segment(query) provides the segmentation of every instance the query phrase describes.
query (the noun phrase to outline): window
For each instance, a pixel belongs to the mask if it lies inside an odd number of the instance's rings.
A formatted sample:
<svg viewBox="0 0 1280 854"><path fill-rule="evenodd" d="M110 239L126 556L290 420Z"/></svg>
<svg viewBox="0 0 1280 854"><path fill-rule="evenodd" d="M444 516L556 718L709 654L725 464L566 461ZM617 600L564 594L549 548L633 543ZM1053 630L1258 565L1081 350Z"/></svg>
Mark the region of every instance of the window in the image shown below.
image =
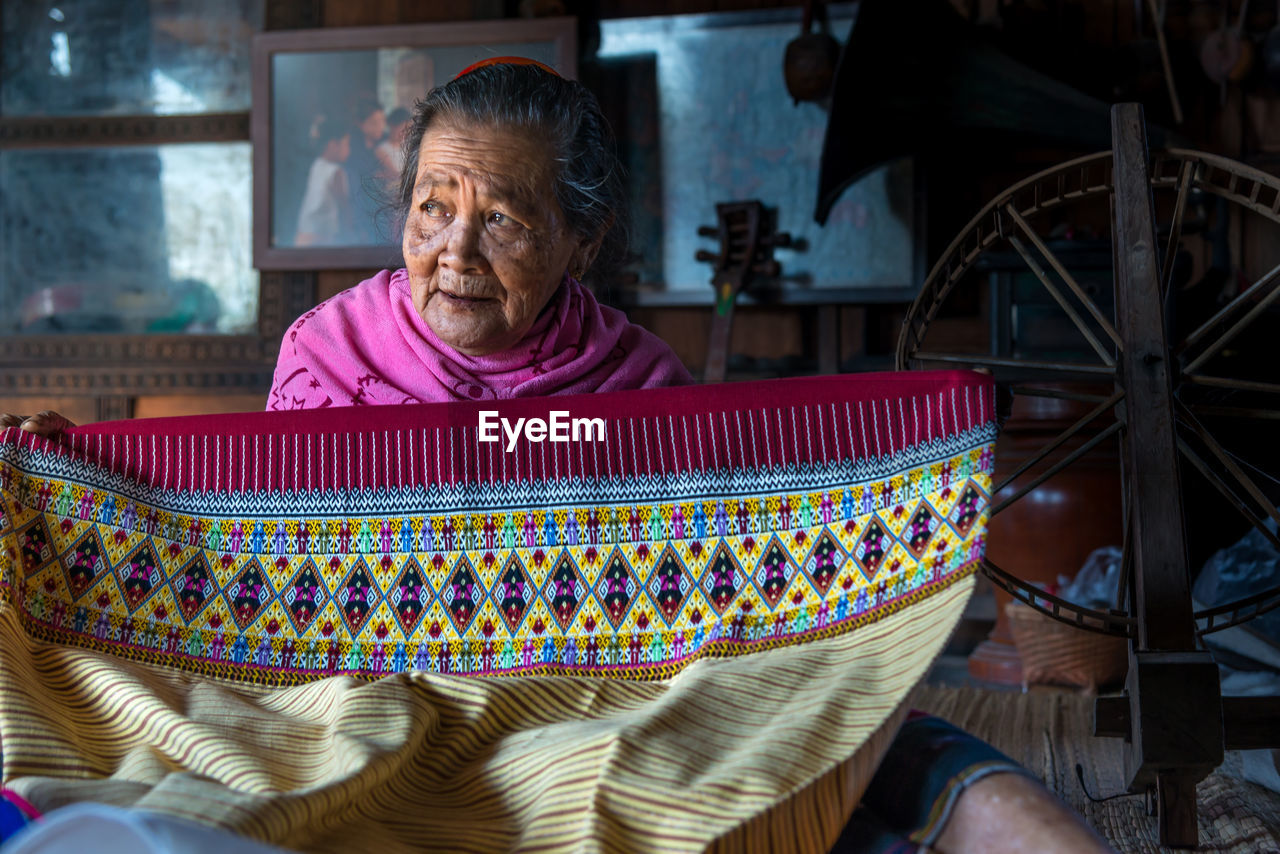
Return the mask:
<svg viewBox="0 0 1280 854"><path fill-rule="evenodd" d="M257 330L259 282L251 260L251 153L248 138L251 36L263 26L263 0L209 3L198 0L21 0L0 6L3 41L0 98L0 300L0 335L62 333L174 333L247 334Z"/></svg>

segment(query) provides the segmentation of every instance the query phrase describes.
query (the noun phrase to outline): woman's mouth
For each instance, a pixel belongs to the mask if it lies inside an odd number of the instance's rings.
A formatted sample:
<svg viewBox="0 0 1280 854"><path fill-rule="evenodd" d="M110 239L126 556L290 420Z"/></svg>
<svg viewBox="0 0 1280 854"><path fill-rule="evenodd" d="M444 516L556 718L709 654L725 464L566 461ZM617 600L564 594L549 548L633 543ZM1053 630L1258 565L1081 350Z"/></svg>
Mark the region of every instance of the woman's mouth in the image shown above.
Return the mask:
<svg viewBox="0 0 1280 854"><path fill-rule="evenodd" d="M440 291L446 298L449 302L464 305L475 305L491 301L493 299L488 297L468 296L450 293L445 291Z"/></svg>

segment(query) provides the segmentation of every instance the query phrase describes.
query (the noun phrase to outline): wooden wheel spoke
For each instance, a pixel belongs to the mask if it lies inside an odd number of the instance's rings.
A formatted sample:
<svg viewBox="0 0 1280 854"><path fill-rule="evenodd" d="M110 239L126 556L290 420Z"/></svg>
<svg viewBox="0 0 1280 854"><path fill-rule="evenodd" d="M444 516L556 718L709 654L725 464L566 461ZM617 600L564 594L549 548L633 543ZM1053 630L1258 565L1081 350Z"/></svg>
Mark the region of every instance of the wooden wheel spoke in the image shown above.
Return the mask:
<svg viewBox="0 0 1280 854"><path fill-rule="evenodd" d="M1240 332L1246 328L1280 296L1280 282L1276 282L1280 274L1280 265L1277 265L1188 336L1178 349L1179 356L1188 351L1224 320L1232 315L1242 306L1269 287L1271 291L1257 301L1253 308L1209 344L1184 369L1184 374L1190 374L1215 355Z"/></svg>
<svg viewBox="0 0 1280 854"><path fill-rule="evenodd" d="M1016 492L995 506L991 511L992 516L996 515L1008 506L1046 481L1079 459L1103 441L1120 430L1123 425L1121 421L1116 421L1056 463Z"/></svg>
<svg viewBox="0 0 1280 854"><path fill-rule="evenodd" d="M1183 440L1179 439L1177 443L1180 452L1227 500L1234 508L1280 550L1280 537L1266 527L1265 520L1251 509L1247 501L1241 498L1228 483Z"/></svg>
<svg viewBox="0 0 1280 854"><path fill-rule="evenodd" d="M1180 404L1176 404L1180 421L1189 427L1192 431L1244 491L1276 524L1280 527L1280 512L1242 469L1235 462L1203 425L1199 421L1192 412Z"/></svg>
<svg viewBox="0 0 1280 854"><path fill-rule="evenodd" d="M1053 388L1040 388L1032 386L1011 386L1010 391L1016 396L1038 397L1092 403L1099 403L1107 399L1105 395L1085 393Z"/></svg>
<svg viewBox="0 0 1280 854"><path fill-rule="evenodd" d="M1009 475L993 490L993 495L999 493L1020 476L1038 463L1118 403L1124 398L1124 391L1118 391L1098 405L1094 409L1067 428Z"/></svg>
<svg viewBox="0 0 1280 854"><path fill-rule="evenodd" d="M982 570L989 579L1016 599L1057 621L1093 632L1122 637L1133 637L1135 621L1132 616L1103 612L1075 604L1040 589L1006 572L985 556L982 562Z"/></svg>
<svg viewBox="0 0 1280 854"><path fill-rule="evenodd" d="M1044 270L1027 250L1024 244L1016 236L1010 236L1008 240L1044 287L1057 302L1060 307L1081 333L1106 365L1114 366L1115 360L1065 297L1053 283Z"/></svg>
<svg viewBox="0 0 1280 854"><path fill-rule="evenodd" d="M1251 391L1276 394L1280 394L1280 384L1248 380L1240 380L1202 375L1188 376L1183 375L1182 381L1187 384L1241 391Z"/></svg>
<svg viewBox="0 0 1280 854"><path fill-rule="evenodd" d="M1235 601L1196 612L1195 617L1198 624L1203 620L1203 625L1198 626L1198 635L1202 637L1207 634L1223 630L1248 621L1280 606L1280 585ZM1216 618L1224 614L1231 615L1225 620L1219 623Z"/></svg>
<svg viewBox="0 0 1280 854"><path fill-rule="evenodd" d="M1046 260L1110 339L1117 351L1122 350L1121 340L1113 325L1101 312L1059 260L1011 204L1005 206L1005 211L1035 248ZM1114 365L1114 360L1098 341L1093 333L1068 303L1039 266L1015 237L1010 236L1009 240L1049 292L1054 297L1108 365Z"/></svg>
<svg viewBox="0 0 1280 854"><path fill-rule="evenodd" d="M1209 416L1248 419L1273 420L1280 420L1280 410L1256 408L1235 407L1194 404L1185 404L1190 410L1199 416Z"/></svg>
<svg viewBox="0 0 1280 854"><path fill-rule="evenodd" d="M1195 164L1191 161L1185 161L1178 178L1177 195L1169 239L1165 251L1163 268L1161 272L1161 295L1167 295L1170 289L1174 263L1180 239L1183 220L1185 215L1186 199L1192 180Z"/></svg>
<svg viewBox="0 0 1280 854"><path fill-rule="evenodd" d="M907 357L919 361L932 361L989 367L993 368L1000 367L1073 374L1082 374L1113 377L1115 372L1113 368L1102 365L1082 363L1037 361L976 354L923 351L916 351Z"/></svg>
<svg viewBox="0 0 1280 854"><path fill-rule="evenodd" d="M899 368L905 368L912 357L911 351L921 343L921 330L932 321L950 293L961 281L981 255L1003 236L998 226L999 211L1030 188L1036 188L1036 208L1026 213L1033 213L1077 200L1105 194L1111 191L1111 155L1110 151L1091 154L1061 164L1056 169L1024 179L984 206L953 239L931 269L908 314L912 321L904 324L899 336L897 362ZM1067 176L1076 176L1072 182L1067 181Z"/></svg>

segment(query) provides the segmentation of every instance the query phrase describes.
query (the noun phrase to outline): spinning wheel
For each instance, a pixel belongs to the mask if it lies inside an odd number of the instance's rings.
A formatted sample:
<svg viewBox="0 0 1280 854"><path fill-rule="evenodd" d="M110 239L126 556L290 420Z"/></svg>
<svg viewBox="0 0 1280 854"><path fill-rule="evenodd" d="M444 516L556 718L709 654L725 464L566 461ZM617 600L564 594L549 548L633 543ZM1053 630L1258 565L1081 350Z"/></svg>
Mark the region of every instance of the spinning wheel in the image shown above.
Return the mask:
<svg viewBox="0 0 1280 854"><path fill-rule="evenodd" d="M1266 473L1221 439L1243 425L1264 426L1280 419L1280 392L1274 358L1251 360L1231 351L1275 319L1280 290L1280 265L1265 272L1221 307L1198 318L1179 314L1186 256L1179 253L1189 232L1211 226L1225 233L1226 217L1254 217L1280 226L1280 180L1227 158L1181 149L1148 154L1140 105L1118 105L1112 112L1113 151L1069 161L1016 184L989 203L952 242L929 275L903 326L897 354L899 369L966 366L991 370L1006 405L1013 396L1070 401L1088 411L994 486L993 519L1049 480L1107 443L1119 445L1123 532L1122 576L1113 609L1091 608L1048 594L987 560L983 569L994 583L1051 618L1129 640L1130 661L1124 696L1097 700L1095 734L1126 737L1126 775L1130 791L1147 793L1159 815L1161 841L1172 846L1196 844L1195 783L1220 764L1224 748L1280 746L1280 702L1275 698L1221 698L1216 664L1198 640L1280 606L1280 587L1193 613L1179 459L1186 461L1274 544L1280 541L1264 524L1280 517L1262 485ZM983 258L1013 250L1079 336L1079 354L1060 359L1002 341L982 352L956 351L931 334L947 301L976 284ZM1085 287L1042 233L1055 220L1092 215L1110 225L1115 308Z"/></svg>

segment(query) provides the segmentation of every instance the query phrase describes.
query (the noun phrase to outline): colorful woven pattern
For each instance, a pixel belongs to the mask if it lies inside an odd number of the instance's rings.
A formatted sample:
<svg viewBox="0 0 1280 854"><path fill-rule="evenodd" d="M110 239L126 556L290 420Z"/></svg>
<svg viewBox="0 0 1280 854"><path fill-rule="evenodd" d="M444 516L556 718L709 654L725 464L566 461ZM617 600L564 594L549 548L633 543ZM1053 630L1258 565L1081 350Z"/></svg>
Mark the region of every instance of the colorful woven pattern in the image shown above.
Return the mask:
<svg viewBox="0 0 1280 854"><path fill-rule="evenodd" d="M0 562L3 566L4 679L14 681L16 648L64 650L78 663L134 661L149 673L215 677L258 690L309 683L332 675L505 676L607 677L667 683L701 659L743 658L762 675L782 649L852 649L854 630L934 597L973 572L982 553L994 438L991 387L978 375L951 373L842 377L488 403L394 407L109 424L77 429L60 444L9 429L0 442ZM7 779L39 748L11 705L0 717ZM907 688L897 684L865 722L864 737L885 721ZM964 597L947 596L922 610L943 623L954 618ZM845 746L818 762L827 771L853 754ZM298 845L292 832L259 831L254 835ZM81 752L73 777L95 763ZM694 848L733 831L731 821Z"/></svg>

